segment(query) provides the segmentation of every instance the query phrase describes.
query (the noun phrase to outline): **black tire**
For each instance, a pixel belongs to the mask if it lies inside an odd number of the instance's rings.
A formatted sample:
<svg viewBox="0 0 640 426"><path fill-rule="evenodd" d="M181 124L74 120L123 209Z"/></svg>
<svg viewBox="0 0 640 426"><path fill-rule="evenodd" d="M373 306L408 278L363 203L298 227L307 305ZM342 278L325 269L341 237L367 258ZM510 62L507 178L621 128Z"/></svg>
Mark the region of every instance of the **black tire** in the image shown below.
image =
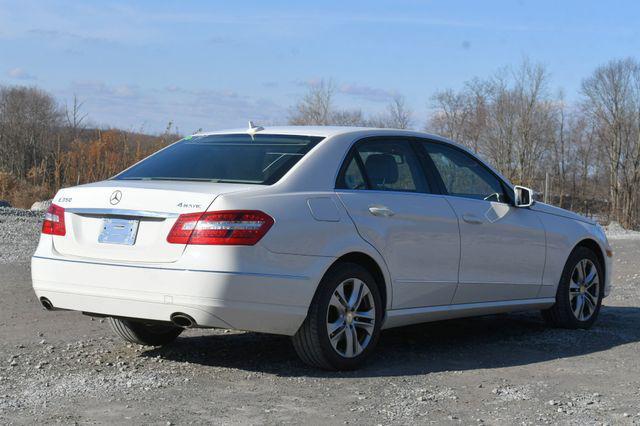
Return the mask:
<svg viewBox="0 0 640 426"><path fill-rule="evenodd" d="M147 346L163 346L175 340L182 332L182 328L167 324L160 324L146 323L138 321L109 317L108 319L111 327L118 336L129 342Z"/></svg>
<svg viewBox="0 0 640 426"><path fill-rule="evenodd" d="M363 267L357 264L344 262L334 265L325 275L320 283L309 309L307 317L299 330L293 337L293 344L296 351L302 361L311 366L327 370L351 370L359 368L373 352L379 338L384 308L378 286L372 275ZM359 355L349 358L338 353L331 344L327 330L327 318L330 301L337 287L346 280L355 278L365 283L371 294L375 308L375 323L367 345Z"/></svg>
<svg viewBox="0 0 640 426"><path fill-rule="evenodd" d="M598 316L601 307L604 290L604 278L603 267L595 253L591 250L585 247L577 247L571 254L565 265L557 291L556 298L556 303L550 308L542 311L542 316L547 323L555 327L571 329L588 329L592 327ZM570 301L570 284L575 266L584 259L589 260L596 268L598 274L599 286L598 296L596 305L592 315L587 320L579 320L574 313Z"/></svg>

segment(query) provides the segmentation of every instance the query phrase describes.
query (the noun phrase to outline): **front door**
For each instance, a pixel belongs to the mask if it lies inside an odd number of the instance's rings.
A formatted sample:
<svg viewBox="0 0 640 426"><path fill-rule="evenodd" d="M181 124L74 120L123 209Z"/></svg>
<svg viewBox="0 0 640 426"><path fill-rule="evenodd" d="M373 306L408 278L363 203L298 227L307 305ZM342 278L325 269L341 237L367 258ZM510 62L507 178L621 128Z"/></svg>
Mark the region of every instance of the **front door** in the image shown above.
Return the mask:
<svg viewBox="0 0 640 426"><path fill-rule="evenodd" d="M535 212L527 208L518 208L513 205L505 184L483 164L464 151L450 145L433 142L423 142L425 149L440 177L446 199L453 208L459 221L461 238L461 253L459 283L453 302L457 304L535 298L541 285L545 261L545 230Z"/></svg>

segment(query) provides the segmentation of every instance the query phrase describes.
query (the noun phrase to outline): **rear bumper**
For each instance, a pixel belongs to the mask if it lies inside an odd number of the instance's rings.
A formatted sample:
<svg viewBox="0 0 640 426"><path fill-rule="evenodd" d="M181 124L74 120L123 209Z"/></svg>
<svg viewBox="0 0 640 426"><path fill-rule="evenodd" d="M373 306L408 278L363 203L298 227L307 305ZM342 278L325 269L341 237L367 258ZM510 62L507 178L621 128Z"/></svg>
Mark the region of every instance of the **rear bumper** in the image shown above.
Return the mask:
<svg viewBox="0 0 640 426"><path fill-rule="evenodd" d="M265 273L251 273L181 268L175 264L170 266L117 264L36 255L32 259L32 273L33 287L38 298L45 297L57 308L114 316L164 321L169 321L171 314L178 312L187 314L194 318L198 326L228 328L288 335L293 335L304 321L319 278L331 258L307 257L303 261L309 267L300 275L292 275Z"/></svg>

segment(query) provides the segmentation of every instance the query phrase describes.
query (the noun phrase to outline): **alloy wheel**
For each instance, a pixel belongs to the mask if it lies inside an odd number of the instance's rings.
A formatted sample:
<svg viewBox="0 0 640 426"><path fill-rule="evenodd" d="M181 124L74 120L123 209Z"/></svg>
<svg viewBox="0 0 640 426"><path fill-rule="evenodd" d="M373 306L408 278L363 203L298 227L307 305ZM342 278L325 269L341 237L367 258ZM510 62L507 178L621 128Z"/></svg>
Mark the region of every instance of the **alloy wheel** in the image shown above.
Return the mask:
<svg viewBox="0 0 640 426"><path fill-rule="evenodd" d="M326 327L329 339L333 348L337 353L346 358L353 358L361 354L370 343L374 331L376 318L375 305L373 295L365 282L355 278L351 278L341 282L334 291L329 303L326 320Z"/></svg>
<svg viewBox="0 0 640 426"><path fill-rule="evenodd" d="M597 308L600 294L600 284L598 271L596 266L590 259L582 259L575 266L571 276L569 291L570 306L574 316L580 321L587 321L593 316Z"/></svg>

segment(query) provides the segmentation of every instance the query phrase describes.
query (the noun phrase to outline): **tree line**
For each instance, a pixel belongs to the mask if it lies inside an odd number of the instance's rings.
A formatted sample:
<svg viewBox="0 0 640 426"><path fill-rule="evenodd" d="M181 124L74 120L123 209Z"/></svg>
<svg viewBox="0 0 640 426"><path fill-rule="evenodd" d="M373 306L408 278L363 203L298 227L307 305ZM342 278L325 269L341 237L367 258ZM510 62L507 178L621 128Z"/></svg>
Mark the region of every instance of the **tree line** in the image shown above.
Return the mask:
<svg viewBox="0 0 640 426"><path fill-rule="evenodd" d="M444 136L466 146L485 159L514 183L531 187L539 192L539 196L554 204L594 216L603 222L616 221L629 228L640 227L640 93L640 63L632 58L613 60L596 68L591 75L583 80L575 102L569 104L563 91L551 92L549 73L543 65L524 61L519 66L500 69L494 75L465 82L461 89L443 89L434 93L429 102L430 112L423 127L426 131ZM402 96L395 96L382 114L366 118L359 109L348 110L337 108L333 101L337 90L332 83L322 82L309 88L308 93L292 108L289 123L294 124L375 126L406 129L414 126L412 111L408 109Z"/></svg>
<svg viewBox="0 0 640 426"><path fill-rule="evenodd" d="M48 93L37 88L16 86L12 87L0 87L0 200L6 200L13 206L29 208L33 202L51 198L59 188L106 179L178 138L171 130L171 124L162 135L150 135L118 129L102 129L88 126L82 103L76 97L70 106L62 106Z"/></svg>
<svg viewBox="0 0 640 426"><path fill-rule="evenodd" d="M488 161L514 183L532 187L551 203L597 217L604 222L614 220L629 228L640 228L640 196L637 187L640 182L640 63L632 58L613 60L598 67L582 81L579 92L568 103L564 91L551 91L549 71L542 65L526 61L515 67L506 67L487 77L478 77L464 83L460 89L440 89L427 102L430 112L421 124L401 95L390 96L388 105L378 114L366 115L359 108L348 109L337 107L337 88L331 80L325 80L310 86L305 94L291 107L287 122L294 125L340 125L382 127L405 129L418 128L447 137L466 146ZM34 87L0 87L0 197L16 206L29 207L33 201L50 198L58 188L105 179L180 137L173 130L170 122L162 134L152 135L112 128L103 129L88 125L83 103L75 97L70 105L60 105L51 94Z"/></svg>

